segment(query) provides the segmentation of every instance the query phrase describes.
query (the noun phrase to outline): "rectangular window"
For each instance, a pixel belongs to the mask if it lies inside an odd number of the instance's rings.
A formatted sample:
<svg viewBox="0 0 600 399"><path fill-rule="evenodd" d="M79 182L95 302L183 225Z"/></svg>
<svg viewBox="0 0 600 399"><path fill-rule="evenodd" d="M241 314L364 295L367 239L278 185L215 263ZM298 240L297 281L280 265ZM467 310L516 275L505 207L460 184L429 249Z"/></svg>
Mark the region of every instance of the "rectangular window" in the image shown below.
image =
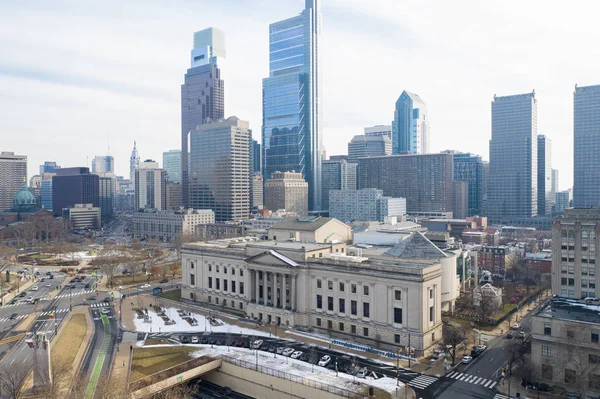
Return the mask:
<svg viewBox="0 0 600 399"><path fill-rule="evenodd" d="M244 274L243 275L243 271L244 270L240 269L239 274L242 278Z"/></svg>
<svg viewBox="0 0 600 399"><path fill-rule="evenodd" d="M339 313L345 313L345 299L341 298L339 298Z"/></svg>
<svg viewBox="0 0 600 399"><path fill-rule="evenodd" d="M588 363L591 364L599 364L600 362L600 356L599 356L595 354L589 354L588 357Z"/></svg>
<svg viewBox="0 0 600 399"><path fill-rule="evenodd" d="M232 267L231 272L232 275L235 275L235 268Z"/></svg>
<svg viewBox="0 0 600 399"><path fill-rule="evenodd" d="M590 374L588 378L589 384L589 388L593 389L594 390L600 390L600 375Z"/></svg>
<svg viewBox="0 0 600 399"><path fill-rule="evenodd" d="M212 297L210 296L208 296L208 303L211 303L212 301Z"/></svg>
<svg viewBox="0 0 600 399"><path fill-rule="evenodd" d="M190 284L193 286L195 286L195 276L194 274L190 274Z"/></svg>
<svg viewBox="0 0 600 399"><path fill-rule="evenodd" d="M263 272L261 271L259 271L259 277L258 275L260 281L261 280L263 279Z"/></svg>
<svg viewBox="0 0 600 399"><path fill-rule="evenodd" d="M242 310L243 308L243 302L239 302L239 309Z"/></svg>
<svg viewBox="0 0 600 399"><path fill-rule="evenodd" d="M328 288L329 290L333 290L333 281L328 281Z"/></svg>
<svg viewBox="0 0 600 399"><path fill-rule="evenodd" d="M552 348L550 346L542 345L542 355L545 356L552 356Z"/></svg>
<svg viewBox="0 0 600 399"><path fill-rule="evenodd" d="M322 297L321 295L317 295L317 309L322 309Z"/></svg>
<svg viewBox="0 0 600 399"><path fill-rule="evenodd" d="M400 344L400 335L398 334L394 334L394 340L395 344Z"/></svg>
<svg viewBox="0 0 600 399"><path fill-rule="evenodd" d="M575 335L573 330L567 330L567 337L570 338L574 338L574 334Z"/></svg>
<svg viewBox="0 0 600 399"><path fill-rule="evenodd" d="M357 288L356 284L351 284L351 292L352 294L356 294L357 292Z"/></svg>
<svg viewBox="0 0 600 399"><path fill-rule="evenodd" d="M212 289L212 277L208 277L208 288L211 289Z"/></svg>
<svg viewBox="0 0 600 399"><path fill-rule="evenodd" d="M219 290L220 290L220 279L218 278L216 278L216 289Z"/></svg>
<svg viewBox="0 0 600 399"><path fill-rule="evenodd" d="M367 285L363 285L363 295L368 296L369 294L369 286Z"/></svg>
<svg viewBox="0 0 600 399"><path fill-rule="evenodd" d="M566 277L562 277L561 280L561 284L562 286L566 286L568 282L568 279Z"/></svg>
<svg viewBox="0 0 600 399"><path fill-rule="evenodd" d="M191 262L191 269L194 269L195 265L194 262Z"/></svg>
<svg viewBox="0 0 600 399"><path fill-rule="evenodd" d="M227 274L227 267L224 267L224 274Z"/></svg>
<svg viewBox="0 0 600 399"><path fill-rule="evenodd" d="M216 271L218 274L219 270L219 265L216 265Z"/></svg>
<svg viewBox="0 0 600 399"><path fill-rule="evenodd" d="M432 305L429 309L429 318L430 322L434 322L434 308Z"/></svg>
<svg viewBox="0 0 600 399"><path fill-rule="evenodd" d="M317 279L317 288L322 288L322 281L319 279Z"/></svg>
<svg viewBox="0 0 600 399"><path fill-rule="evenodd" d="M599 343L600 331L596 330L592 330L591 333L591 342L595 343Z"/></svg>
<svg viewBox="0 0 600 399"><path fill-rule="evenodd" d="M231 284L231 292L234 293L236 292L236 281L233 281L232 279Z"/></svg>
<svg viewBox="0 0 600 399"><path fill-rule="evenodd" d="M395 290L395 300L400 301L402 297L402 295L400 294L402 294L401 290Z"/></svg>
<svg viewBox="0 0 600 399"><path fill-rule="evenodd" d="M236 307L235 306L235 304L234 300L231 300L230 303L232 308Z"/></svg>
<svg viewBox="0 0 600 399"><path fill-rule="evenodd" d="M316 318L316 325L320 327L322 323L321 322L321 318Z"/></svg>
<svg viewBox="0 0 600 399"><path fill-rule="evenodd" d="M357 301L353 300L351 300L351 315L357 315Z"/></svg>
<svg viewBox="0 0 600 399"><path fill-rule="evenodd" d="M352 334L356 334L356 325L351 325L351 332Z"/></svg>
<svg viewBox="0 0 600 399"><path fill-rule="evenodd" d="M363 336L364 336L368 337L369 335L369 329L367 327L363 327Z"/></svg>
<svg viewBox="0 0 600 399"><path fill-rule="evenodd" d="M368 302L364 302L366 303L363 303L363 317L368 318L370 317L370 304Z"/></svg>
<svg viewBox="0 0 600 399"><path fill-rule="evenodd" d="M226 291L228 290L228 280L224 279L223 282L223 288L224 286L223 290Z"/></svg>
<svg viewBox="0 0 600 399"><path fill-rule="evenodd" d="M339 322L339 329L340 331L344 331L344 324L343 322Z"/></svg>
<svg viewBox="0 0 600 399"><path fill-rule="evenodd" d="M565 367L564 374L564 382L568 384L575 384L577 380L577 374L576 370L570 369L566 369Z"/></svg>
<svg viewBox="0 0 600 399"><path fill-rule="evenodd" d="M544 323L544 335L552 336L551 335L551 323Z"/></svg>
<svg viewBox="0 0 600 399"><path fill-rule="evenodd" d="M430 289L429 292L429 298L432 299L433 299L433 289Z"/></svg>
<svg viewBox="0 0 600 399"><path fill-rule="evenodd" d="M542 379L551 381L553 378L553 366L545 364L542 364Z"/></svg>
<svg viewBox="0 0 600 399"><path fill-rule="evenodd" d="M240 282L239 285L239 293L243 295L244 293L244 282Z"/></svg>
<svg viewBox="0 0 600 399"><path fill-rule="evenodd" d="M334 309L334 298L330 296L328 296L328 309L329 311L333 311Z"/></svg>
<svg viewBox="0 0 600 399"><path fill-rule="evenodd" d="M402 324L403 320L402 310L401 308L394 308L394 323L401 324Z"/></svg>
<svg viewBox="0 0 600 399"><path fill-rule="evenodd" d="M219 304L219 298L217 297L215 297L215 303L218 304Z"/></svg>
<svg viewBox="0 0 600 399"><path fill-rule="evenodd" d="M333 330L333 325L332 320L328 320L327 323L327 328L331 330L332 328Z"/></svg>
<svg viewBox="0 0 600 399"><path fill-rule="evenodd" d="M344 292L345 288L345 286L343 282L340 282L339 285L339 290L340 292Z"/></svg>

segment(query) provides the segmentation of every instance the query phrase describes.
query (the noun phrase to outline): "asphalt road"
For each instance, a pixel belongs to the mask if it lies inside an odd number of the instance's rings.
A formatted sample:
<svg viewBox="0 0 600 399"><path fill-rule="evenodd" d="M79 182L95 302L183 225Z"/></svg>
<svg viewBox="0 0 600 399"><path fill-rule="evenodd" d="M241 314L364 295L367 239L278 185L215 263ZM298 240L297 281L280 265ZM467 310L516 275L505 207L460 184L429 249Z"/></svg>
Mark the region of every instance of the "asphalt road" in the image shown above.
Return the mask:
<svg viewBox="0 0 600 399"><path fill-rule="evenodd" d="M199 381L193 381L192 384L194 391L193 397L196 399L219 399L225 397L229 399L253 399L255 398L233 391L230 393L226 394L224 388L210 382L201 380Z"/></svg>

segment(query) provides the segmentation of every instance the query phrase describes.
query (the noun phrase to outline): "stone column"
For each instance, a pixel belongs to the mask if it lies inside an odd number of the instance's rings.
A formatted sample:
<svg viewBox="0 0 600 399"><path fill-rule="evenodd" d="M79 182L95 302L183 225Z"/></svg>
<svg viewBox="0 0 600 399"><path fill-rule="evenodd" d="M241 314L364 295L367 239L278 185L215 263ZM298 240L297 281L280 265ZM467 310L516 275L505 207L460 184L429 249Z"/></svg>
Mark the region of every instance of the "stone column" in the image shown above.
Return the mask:
<svg viewBox="0 0 600 399"><path fill-rule="evenodd" d="M279 273L280 279L280 300L281 308L284 309L285 309L285 277L284 279L285 274L283 273Z"/></svg>
<svg viewBox="0 0 600 399"><path fill-rule="evenodd" d="M292 275L291 286L290 285L291 307L294 312L296 309L296 276L294 275Z"/></svg>
<svg viewBox="0 0 600 399"><path fill-rule="evenodd" d="M388 302L387 310L388 308L387 317L387 323L388 325L392 325L394 321L394 309L393 311L394 305L393 307L394 301L394 295L393 290L391 286L387 286L387 304Z"/></svg>
<svg viewBox="0 0 600 399"><path fill-rule="evenodd" d="M259 272L258 270L254 270L255 278L255 298L257 305L260 299L260 289Z"/></svg>
<svg viewBox="0 0 600 399"><path fill-rule="evenodd" d="M265 305L268 305L269 299L269 294L268 296L269 290L269 288L271 284L269 282L269 275L273 274L270 272L263 272L263 277L264 285L263 292L265 299Z"/></svg>
<svg viewBox="0 0 600 399"><path fill-rule="evenodd" d="M283 273L282 276L282 303L283 309L285 309L287 305L287 293L286 295L287 288L286 290L287 284L287 274Z"/></svg>

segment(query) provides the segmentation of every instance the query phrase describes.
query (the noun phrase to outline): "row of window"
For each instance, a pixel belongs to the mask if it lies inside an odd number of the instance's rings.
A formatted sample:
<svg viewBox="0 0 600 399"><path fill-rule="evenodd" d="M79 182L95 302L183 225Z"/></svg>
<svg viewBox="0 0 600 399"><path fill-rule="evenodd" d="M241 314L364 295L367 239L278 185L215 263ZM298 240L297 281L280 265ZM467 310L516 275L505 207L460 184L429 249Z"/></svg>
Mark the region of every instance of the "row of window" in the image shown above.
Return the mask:
<svg viewBox="0 0 600 399"><path fill-rule="evenodd" d="M565 368L564 371L564 383L569 384L580 384L585 382L583 381L577 381L577 371L573 369ZM542 364L542 379L552 381L554 380L554 373L553 366L548 364ZM600 389L600 375L590 373L587 377L588 381L588 387L595 390ZM600 363L600 357L596 355L589 354L588 360L590 364L595 364ZM585 376L581 376L581 378L585 378ZM544 349L544 346L541 348Z"/></svg>
<svg viewBox="0 0 600 399"><path fill-rule="evenodd" d="M600 330L591 330L590 337L590 342L594 343L598 343L600 340ZM544 323L544 335L552 336L552 323ZM551 350L552 348L547 346L542 346L542 351L546 356L551 356ZM575 338L575 330L567 330L567 338ZM544 353L544 348L547 347L549 355Z"/></svg>
<svg viewBox="0 0 600 399"><path fill-rule="evenodd" d="M345 322L337 322L337 330L341 332L346 332L345 327ZM362 327L362 335L368 338L369 334L369 327ZM401 338L400 334L394 334L394 343L399 344L401 343ZM334 325L332 320L327 320L327 324L326 328L329 330L333 330ZM350 333L355 335L357 332L357 326L352 324L350 327ZM316 318L316 325L319 327L325 327L321 318ZM432 333L432 341L435 341L435 333Z"/></svg>
<svg viewBox="0 0 600 399"><path fill-rule="evenodd" d="M215 278L215 290L221 290L221 278ZM236 293L236 281L231 279L230 284L231 282L230 289L231 287L230 293ZM223 287L222 291L228 292L228 285L228 280L223 278ZM244 282L239 282L239 294L244 295ZM208 276L208 288L211 289L213 288L213 278ZM194 284L194 280L191 278L192 285ZM195 277L192 274L191 277Z"/></svg>
<svg viewBox="0 0 600 399"><path fill-rule="evenodd" d="M227 306L227 300L223 299L220 301L218 297L215 297L215 304L218 305ZM236 307L235 302L234 300L230 300L230 305L231 309ZM243 302L238 302L238 306L240 310L243 310L244 304L243 306ZM209 295L207 298L209 304L212 304L212 297Z"/></svg>
<svg viewBox="0 0 600 399"><path fill-rule="evenodd" d="M230 267L230 274L234 276L236 275L236 270L234 267ZM228 268L227 266L223 266L223 274L228 274ZM239 268L239 276L243 277L244 276L243 269ZM208 263L208 271L212 273L212 265ZM220 267L219 265L215 265L216 272L219 273L220 271ZM194 265L192 261L192 263L191 268L194 269Z"/></svg>
<svg viewBox="0 0 600 399"><path fill-rule="evenodd" d="M394 299L398 301L402 300L402 290L394 290ZM350 286L350 293L355 294L357 293L357 284L352 283ZM363 296L369 296L369 285L363 285ZM345 282L339 282L338 292L345 292ZM330 280L327 280L327 290L333 290L334 282ZM322 289L323 285L321 279L317 279L317 289Z"/></svg>
<svg viewBox="0 0 600 399"><path fill-rule="evenodd" d="M583 229L580 234L582 239L594 239L596 238L595 231L593 230L589 230ZM562 231L561 229L561 238L575 238L575 234L574 230L567 229L563 229Z"/></svg>
<svg viewBox="0 0 600 399"><path fill-rule="evenodd" d="M402 309L394 307L394 323L402 324L403 318ZM370 317L370 302L363 302L362 311L362 317L366 318ZM346 300L343 298L338 298L338 312L346 314L345 306ZM355 300L351 300L350 314L357 316L358 302ZM334 311L334 298L328 295L327 300L327 311ZM322 295L317 295L316 298L317 305L317 309L323 309L323 299Z"/></svg>

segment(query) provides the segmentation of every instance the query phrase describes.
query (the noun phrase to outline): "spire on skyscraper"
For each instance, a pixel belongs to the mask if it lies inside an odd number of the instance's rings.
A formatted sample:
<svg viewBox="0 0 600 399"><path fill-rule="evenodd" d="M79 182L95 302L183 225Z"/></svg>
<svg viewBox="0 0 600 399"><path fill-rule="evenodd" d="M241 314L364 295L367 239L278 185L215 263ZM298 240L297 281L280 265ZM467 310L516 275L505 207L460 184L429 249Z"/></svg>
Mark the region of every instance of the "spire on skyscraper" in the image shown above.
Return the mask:
<svg viewBox="0 0 600 399"><path fill-rule="evenodd" d="M135 180L135 170L139 167L140 159L137 149L136 141L134 141L134 145L130 158L130 179L133 184Z"/></svg>

